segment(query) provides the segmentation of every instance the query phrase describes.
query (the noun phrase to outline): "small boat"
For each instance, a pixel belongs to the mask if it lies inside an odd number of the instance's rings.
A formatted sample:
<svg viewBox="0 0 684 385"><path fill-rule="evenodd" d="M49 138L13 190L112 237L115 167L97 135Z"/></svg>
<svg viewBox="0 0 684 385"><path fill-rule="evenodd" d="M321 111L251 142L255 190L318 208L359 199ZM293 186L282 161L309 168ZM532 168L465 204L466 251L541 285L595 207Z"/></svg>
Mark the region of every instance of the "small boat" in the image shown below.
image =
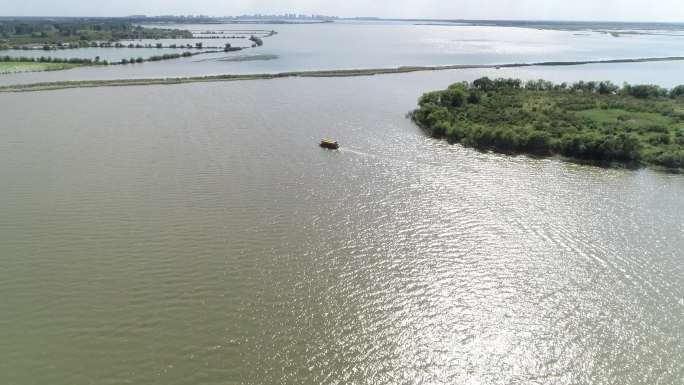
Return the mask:
<svg viewBox="0 0 684 385"><path fill-rule="evenodd" d="M339 144L337 141L330 139L322 139L320 143L320 146L327 149L332 149L334 150L339 149Z"/></svg>

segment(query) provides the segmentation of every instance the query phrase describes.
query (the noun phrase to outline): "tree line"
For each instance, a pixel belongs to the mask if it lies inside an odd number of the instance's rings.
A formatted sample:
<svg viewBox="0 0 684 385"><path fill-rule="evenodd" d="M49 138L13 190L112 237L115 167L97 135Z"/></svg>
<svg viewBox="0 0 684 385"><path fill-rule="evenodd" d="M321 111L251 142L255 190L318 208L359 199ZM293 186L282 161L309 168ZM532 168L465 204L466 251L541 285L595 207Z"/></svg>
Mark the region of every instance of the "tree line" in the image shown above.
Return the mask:
<svg viewBox="0 0 684 385"><path fill-rule="evenodd" d="M25 62L48 63L63 63L85 65L113 65L122 64L122 65L147 62L152 62L166 60L176 59L184 57L191 57L197 53L187 52L158 55L154 55L148 58L139 57L135 58L125 58L118 61L113 61L103 60L98 56L93 59L87 58L62 58L45 56L37 57L22 57L0 56L0 62Z"/></svg>
<svg viewBox="0 0 684 385"><path fill-rule="evenodd" d="M473 89L486 92L510 89L514 90L523 88L532 91L562 91L567 90L581 93L585 93L605 95L626 95L644 99L670 96L671 97L678 97L684 95L684 85L680 85L669 90L659 86L646 84L632 85L625 83L621 87L609 81L580 81L570 84L566 82L557 84L553 82L541 79L524 81L519 79L513 79L503 78L491 79L487 77L483 77L472 82L472 84L463 84L466 86L472 86Z"/></svg>

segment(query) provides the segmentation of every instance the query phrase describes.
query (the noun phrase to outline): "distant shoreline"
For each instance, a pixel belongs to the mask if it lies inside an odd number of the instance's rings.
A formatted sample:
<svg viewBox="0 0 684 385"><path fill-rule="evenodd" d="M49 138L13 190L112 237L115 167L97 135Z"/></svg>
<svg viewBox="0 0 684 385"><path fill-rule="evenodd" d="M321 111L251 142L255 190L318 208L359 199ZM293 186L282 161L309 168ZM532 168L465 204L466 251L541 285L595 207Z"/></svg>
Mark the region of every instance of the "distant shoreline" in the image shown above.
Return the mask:
<svg viewBox="0 0 684 385"><path fill-rule="evenodd" d="M354 77L421 72L467 69L491 69L529 67L560 66L576 66L594 64L611 64L680 61L684 61L684 56L667 57L600 60L574 61L558 61L523 63L468 65L424 66L407 66L392 68L360 69L327 70L309 71L297 71L277 73L247 74L242 75L236 74L184 77L137 79L91 80L73 81L63 81L32 83L0 86L0 92L4 93L11 92L28 92L80 88L110 87L152 85L166 85L190 83L232 81L257 80L265 80L296 77L318 77L323 78L346 77Z"/></svg>

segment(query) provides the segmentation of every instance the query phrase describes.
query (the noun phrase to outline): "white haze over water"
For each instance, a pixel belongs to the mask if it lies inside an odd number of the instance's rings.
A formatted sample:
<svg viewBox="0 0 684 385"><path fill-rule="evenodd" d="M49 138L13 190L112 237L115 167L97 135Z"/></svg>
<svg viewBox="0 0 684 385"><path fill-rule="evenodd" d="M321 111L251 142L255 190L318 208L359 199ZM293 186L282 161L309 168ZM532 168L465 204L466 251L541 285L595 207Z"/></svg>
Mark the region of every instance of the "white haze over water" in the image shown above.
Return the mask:
<svg viewBox="0 0 684 385"><path fill-rule="evenodd" d="M655 1L633 0L429 0L422 1L412 0L349 0L341 1L319 0L240 0L236 1L198 0L190 2L183 0L111 0L103 1L81 0L34 0L30 1L0 0L0 16L124 16L134 14L161 15L166 14L202 14L216 16L262 13L267 14L294 13L335 15L343 17L368 16L403 18L478 19L537 19L570 20L631 21L666 21L673 22L684 21L684 9L681 5L681 0L663 0Z"/></svg>

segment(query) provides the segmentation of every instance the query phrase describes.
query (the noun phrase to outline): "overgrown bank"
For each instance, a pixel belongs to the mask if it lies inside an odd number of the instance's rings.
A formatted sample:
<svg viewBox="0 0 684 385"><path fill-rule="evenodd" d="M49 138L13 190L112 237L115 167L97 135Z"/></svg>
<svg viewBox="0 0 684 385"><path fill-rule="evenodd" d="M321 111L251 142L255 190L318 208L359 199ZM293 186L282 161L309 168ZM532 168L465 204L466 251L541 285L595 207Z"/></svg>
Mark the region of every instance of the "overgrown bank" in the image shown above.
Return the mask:
<svg viewBox="0 0 684 385"><path fill-rule="evenodd" d="M455 83L445 90L427 93L420 98L418 109L410 113L410 117L433 136L475 148L513 154L531 154L544 156L559 155L580 160L594 161L608 164L653 165L676 169L684 169L684 85L668 90L652 85L626 85L619 87L609 82L581 82L573 84L556 84L542 80L526 82L516 79L496 79L482 78L470 83Z"/></svg>

